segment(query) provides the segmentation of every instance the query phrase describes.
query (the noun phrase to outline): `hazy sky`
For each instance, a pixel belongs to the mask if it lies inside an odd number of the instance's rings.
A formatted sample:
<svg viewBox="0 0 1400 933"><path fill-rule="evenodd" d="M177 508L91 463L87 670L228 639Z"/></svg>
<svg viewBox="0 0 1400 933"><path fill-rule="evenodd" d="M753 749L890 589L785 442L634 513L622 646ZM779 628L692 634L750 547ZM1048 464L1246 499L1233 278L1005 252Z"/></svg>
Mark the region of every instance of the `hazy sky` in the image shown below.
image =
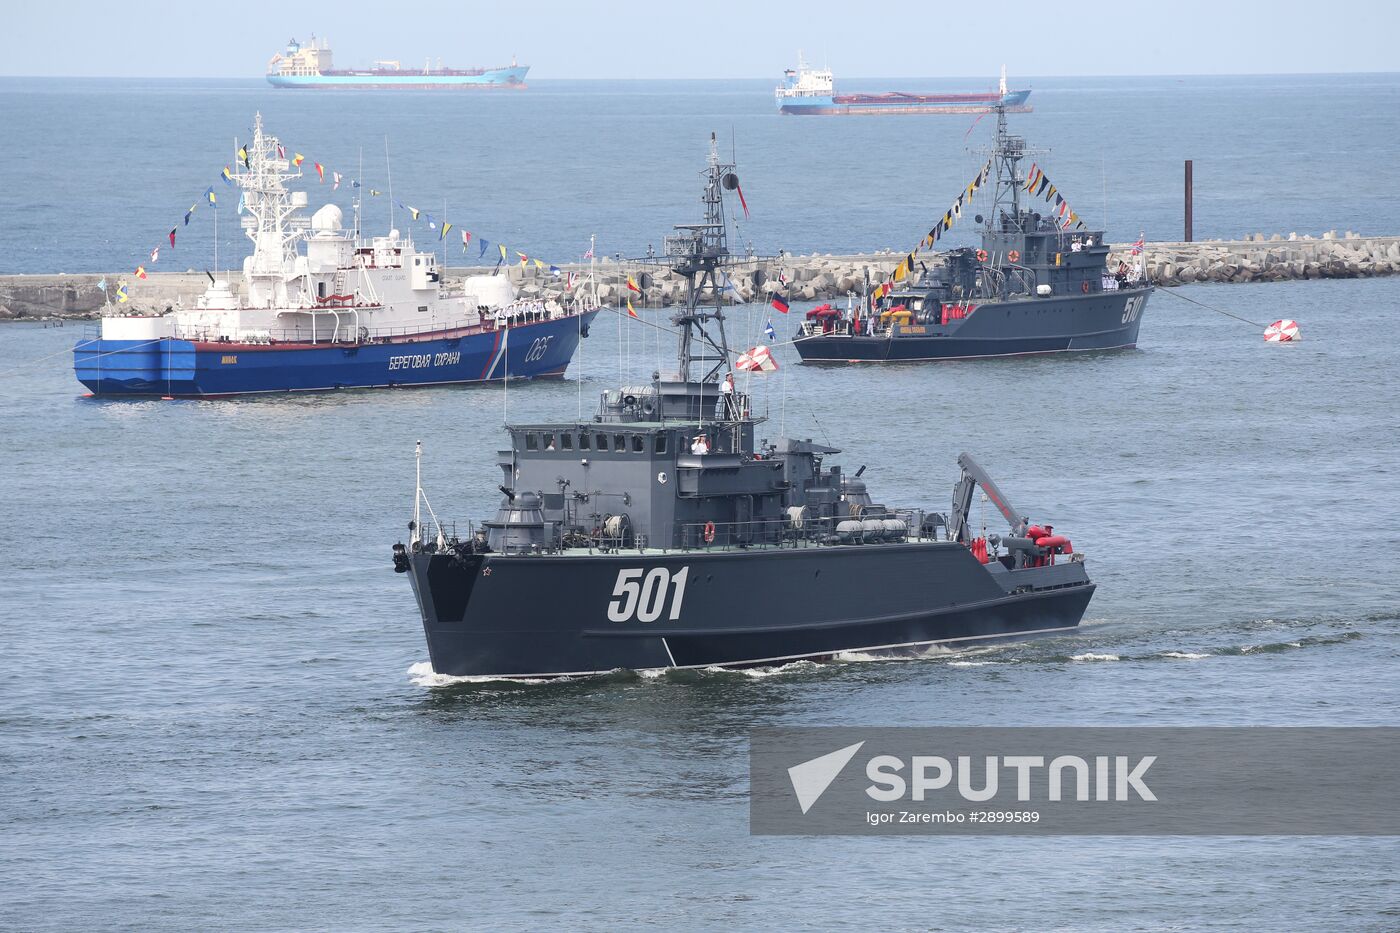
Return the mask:
<svg viewBox="0 0 1400 933"><path fill-rule="evenodd" d="M137 0L60 0L46 3L11 0L5 4L0 75L258 77L289 37L326 36L339 66L364 65L375 59L441 60L451 67L504 64L514 53L535 78L775 78L803 48L811 59L826 59L838 76L984 76L1006 61L1014 76L1395 71L1400 63L1394 37L1400 29L1400 2L1368 0L1328 3L1290 0L1138 2L979 0L944 3L801 0L797 2L526 2L522 0L412 0L374 3L315 0L241 0L219 3Z"/></svg>

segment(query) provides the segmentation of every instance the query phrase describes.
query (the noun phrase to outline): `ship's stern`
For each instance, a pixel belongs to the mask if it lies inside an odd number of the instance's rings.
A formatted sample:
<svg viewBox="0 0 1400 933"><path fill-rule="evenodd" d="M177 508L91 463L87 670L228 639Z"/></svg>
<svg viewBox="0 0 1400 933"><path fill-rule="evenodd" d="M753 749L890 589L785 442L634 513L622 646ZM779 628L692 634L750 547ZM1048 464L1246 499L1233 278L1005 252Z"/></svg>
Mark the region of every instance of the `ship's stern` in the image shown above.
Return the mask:
<svg viewBox="0 0 1400 933"><path fill-rule="evenodd" d="M95 395L171 395L188 393L194 384L196 352L193 342L175 339L173 323L169 318L156 316L103 318L98 331L86 335L74 345L74 372L78 380Z"/></svg>

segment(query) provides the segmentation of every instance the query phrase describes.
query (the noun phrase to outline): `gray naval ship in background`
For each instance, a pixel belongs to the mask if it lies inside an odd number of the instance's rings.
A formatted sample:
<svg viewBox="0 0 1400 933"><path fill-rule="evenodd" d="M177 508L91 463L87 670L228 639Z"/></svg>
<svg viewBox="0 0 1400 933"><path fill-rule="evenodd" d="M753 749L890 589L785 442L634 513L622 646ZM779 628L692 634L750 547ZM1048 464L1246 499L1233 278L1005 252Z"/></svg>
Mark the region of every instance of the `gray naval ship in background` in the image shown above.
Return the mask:
<svg viewBox="0 0 1400 933"><path fill-rule="evenodd" d="M1107 269L1109 250L1102 231L1068 231L1054 219L1023 206L1021 160L1029 153L1024 138L1008 134L1005 107L998 107L997 136L991 155L995 177L990 217L975 216L982 229L981 246L958 248L917 264L916 272L887 294L872 300L868 294L858 307L813 309L800 326L794 345L805 362L916 361L1135 348L1143 313L1152 288L1139 267Z"/></svg>
<svg viewBox="0 0 1400 933"><path fill-rule="evenodd" d="M739 186L733 165L720 163L712 142L704 189L705 221L676 227L658 258L688 281L688 302L673 316L679 342L676 373L604 393L593 420L509 425L510 448L500 452L503 500L495 517L457 534L432 516L428 528L420 521L421 482L408 542L393 545L394 568L409 576L421 613L432 666L440 674L531 678L632 670L757 665L800 659L827 659L847 649L897 653L920 646L1059 631L1078 625L1094 590L1081 557L1051 526L1033 525L966 454L949 513L877 502L858 470L850 476L828 460L840 450L808 440L758 441L750 396L727 379L735 358L725 334L724 269L742 267L761 284L763 260L729 254L723 198ZM975 533L968 517L978 486L1009 522L1009 534Z"/></svg>

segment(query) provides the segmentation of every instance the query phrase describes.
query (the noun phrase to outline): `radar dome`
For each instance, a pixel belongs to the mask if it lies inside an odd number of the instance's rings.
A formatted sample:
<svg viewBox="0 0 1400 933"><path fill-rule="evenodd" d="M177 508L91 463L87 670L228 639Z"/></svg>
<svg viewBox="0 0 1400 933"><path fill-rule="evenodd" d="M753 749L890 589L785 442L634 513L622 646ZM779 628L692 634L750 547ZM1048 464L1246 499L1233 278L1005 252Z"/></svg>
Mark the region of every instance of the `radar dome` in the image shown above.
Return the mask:
<svg viewBox="0 0 1400 933"><path fill-rule="evenodd" d="M343 215L341 209L333 204L328 204L316 211L313 216L311 222L312 229L317 232L332 232L339 231L342 226Z"/></svg>

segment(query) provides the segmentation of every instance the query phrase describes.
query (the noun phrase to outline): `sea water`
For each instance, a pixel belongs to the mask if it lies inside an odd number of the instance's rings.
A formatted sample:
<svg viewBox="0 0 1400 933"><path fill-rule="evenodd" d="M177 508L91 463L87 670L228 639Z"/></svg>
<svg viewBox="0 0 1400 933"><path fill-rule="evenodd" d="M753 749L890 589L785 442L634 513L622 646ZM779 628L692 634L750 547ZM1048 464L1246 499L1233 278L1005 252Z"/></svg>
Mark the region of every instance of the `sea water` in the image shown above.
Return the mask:
<svg viewBox="0 0 1400 933"><path fill-rule="evenodd" d="M1071 536L1099 587L1079 632L888 662L857 654L756 672L693 671L530 684L452 680L432 675L410 587L389 560L411 514L415 440L424 441L424 485L439 516L464 522L493 512L502 421L589 416L602 389L667 364L673 349L655 329L603 314L563 382L173 402L82 399L67 352L81 328L0 328L0 462L5 488L0 603L0 923L16 929L667 927L1209 929L1388 929L1400 924L1400 853L1391 841L1346 839L765 838L748 836L747 730L774 725L1396 725L1399 698L1400 400L1389 337L1400 303L1400 279L1186 287L1180 293L1258 322L1297 317L1304 342L1266 346L1258 329L1157 292L1147 307L1138 351L888 367L813 368L778 346L779 371L753 386L768 420L757 433L830 440L882 501L947 507L960 451L972 452L1020 509ZM631 252L699 213L697 185L710 127L736 138L757 247L850 250L913 241L969 172L961 138L973 118L778 118L761 84L539 86L519 95L280 94L258 86L72 82L66 88L3 82L5 271L114 270L208 184L256 108L276 130L341 162L393 146L395 190L450 191L474 223L546 253L577 253L589 234ZM1106 158L1111 234L1176 235L1179 157L1195 157L1201 233L1340 227L1394 233L1396 162L1359 156L1393 113L1394 77L1040 82L1020 126L1055 152L1038 158L1093 221ZM804 305L785 318L764 307L735 312L737 340L756 340L766 318L787 336ZM1000 516L978 503L972 522L998 532ZM559 593L560 613L592 611Z"/></svg>

